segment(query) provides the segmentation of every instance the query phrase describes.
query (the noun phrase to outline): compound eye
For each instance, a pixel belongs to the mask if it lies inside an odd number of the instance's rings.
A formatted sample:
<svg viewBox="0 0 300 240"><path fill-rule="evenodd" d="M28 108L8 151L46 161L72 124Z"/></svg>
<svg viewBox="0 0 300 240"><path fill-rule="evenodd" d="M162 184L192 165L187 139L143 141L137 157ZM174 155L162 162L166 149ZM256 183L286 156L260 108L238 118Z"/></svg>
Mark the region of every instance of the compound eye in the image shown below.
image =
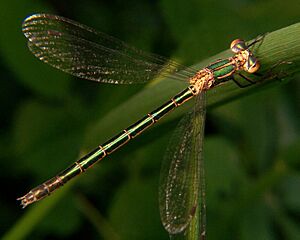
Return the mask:
<svg viewBox="0 0 300 240"><path fill-rule="evenodd" d="M246 68L247 68L246 71L250 73L254 73L255 72L260 68L260 64L258 60L255 58L251 56L252 57L249 57Z"/></svg>
<svg viewBox="0 0 300 240"><path fill-rule="evenodd" d="M237 39L233 41L232 42L230 46L231 50L235 53L238 53L242 51L247 49L247 47L244 41L245 40Z"/></svg>

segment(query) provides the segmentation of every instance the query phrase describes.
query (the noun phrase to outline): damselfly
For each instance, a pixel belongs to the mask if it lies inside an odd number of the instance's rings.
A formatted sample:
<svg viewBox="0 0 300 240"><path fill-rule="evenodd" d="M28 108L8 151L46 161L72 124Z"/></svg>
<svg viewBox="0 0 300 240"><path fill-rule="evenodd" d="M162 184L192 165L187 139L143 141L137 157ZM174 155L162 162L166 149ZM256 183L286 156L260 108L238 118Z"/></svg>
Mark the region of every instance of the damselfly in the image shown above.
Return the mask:
<svg viewBox="0 0 300 240"><path fill-rule="evenodd" d="M35 14L25 19L23 26L23 31L28 40L28 45L33 54L41 60L61 70L81 78L101 82L119 84L146 83L160 74L169 78L186 81L187 85L185 89L171 99L130 126L74 163L54 177L28 192L25 196L19 198L23 207L40 200L49 195L54 191L137 136L173 110L194 97L196 97L194 110L182 119L170 143L162 168L159 196L161 218L164 226L171 235L185 230L197 210L203 211L201 216L205 216L205 196L202 160L202 147L204 130L205 108L205 91L210 89L228 80L234 80L233 74L243 71L254 74L259 68L259 62L253 55L249 48L256 40L247 46L244 41L238 39L231 42L231 49L234 55L229 58L218 60L199 71L156 55L143 52L132 47L119 40L78 23L62 17L45 14ZM202 221L202 235L205 235L205 221ZM252 81L246 77L246 81Z"/></svg>

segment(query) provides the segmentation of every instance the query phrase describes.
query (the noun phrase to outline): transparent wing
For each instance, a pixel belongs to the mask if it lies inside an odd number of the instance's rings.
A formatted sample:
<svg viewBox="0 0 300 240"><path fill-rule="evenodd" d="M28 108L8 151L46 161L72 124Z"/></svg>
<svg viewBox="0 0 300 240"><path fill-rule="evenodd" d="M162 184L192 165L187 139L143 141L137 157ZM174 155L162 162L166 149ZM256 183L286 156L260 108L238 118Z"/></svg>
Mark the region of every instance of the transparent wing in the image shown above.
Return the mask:
<svg viewBox="0 0 300 240"><path fill-rule="evenodd" d="M205 203L204 170L202 162L202 148L204 131L205 115L205 94L203 93L197 96L196 101L195 110L187 115L181 120L172 137L167 150L165 158L162 165L161 176L159 190L159 203L162 222L166 230L172 235L185 231L196 213L200 213L200 219L201 235L205 234Z"/></svg>
<svg viewBox="0 0 300 240"><path fill-rule="evenodd" d="M90 80L109 83L122 84L141 83L149 81L159 74L173 78L185 81L195 73L194 69L188 68L180 64L157 55L146 53L140 50L134 48L119 40L81 24L65 18L58 16L46 14L35 14L25 19L22 26L23 32L29 41L27 42L30 49L36 57L52 66L75 76Z"/></svg>

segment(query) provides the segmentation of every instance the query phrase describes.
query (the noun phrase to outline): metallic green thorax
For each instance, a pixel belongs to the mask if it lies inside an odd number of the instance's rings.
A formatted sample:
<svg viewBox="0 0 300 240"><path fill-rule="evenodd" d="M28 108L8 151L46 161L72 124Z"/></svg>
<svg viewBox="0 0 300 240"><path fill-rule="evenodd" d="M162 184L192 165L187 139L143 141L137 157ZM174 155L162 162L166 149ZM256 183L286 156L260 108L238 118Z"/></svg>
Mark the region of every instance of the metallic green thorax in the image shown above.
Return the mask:
<svg viewBox="0 0 300 240"><path fill-rule="evenodd" d="M220 60L212 64L207 67L208 69L212 70L215 80L215 81L214 85L218 85L220 82L224 81L224 78L226 78L231 75L236 71L236 67L235 66L230 59L223 59L225 60Z"/></svg>

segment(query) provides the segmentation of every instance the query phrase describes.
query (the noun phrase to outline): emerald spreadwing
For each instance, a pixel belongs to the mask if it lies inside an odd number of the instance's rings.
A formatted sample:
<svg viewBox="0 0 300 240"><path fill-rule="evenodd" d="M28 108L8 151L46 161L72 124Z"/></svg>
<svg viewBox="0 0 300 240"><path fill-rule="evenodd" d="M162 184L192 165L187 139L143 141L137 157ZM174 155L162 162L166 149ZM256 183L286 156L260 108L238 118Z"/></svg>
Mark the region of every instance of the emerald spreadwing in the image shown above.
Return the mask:
<svg viewBox="0 0 300 240"><path fill-rule="evenodd" d="M183 117L175 131L170 141L165 158L162 164L162 170L160 182L159 197L160 212L163 225L170 234L176 234L184 231L198 210L201 214L201 236L205 239L205 196L204 173L202 154L205 114L205 92L210 89L221 84L226 81L232 80L239 84L234 78L234 74L242 75L242 72L255 73L260 67L259 62L253 55L249 47L259 40L254 41L248 45L242 40L238 39L231 42L232 57L220 59L204 68L199 70L191 67L186 67L176 62L157 55L147 53L130 46L119 40L81 24L59 16L44 14L35 14L25 19L23 23L23 32L27 39L29 48L36 57L52 66L77 77L104 83L121 84L148 83L152 79L160 75L173 79L186 82L187 87L168 101L107 141L97 147L54 177L28 192L25 196L18 198L23 208L46 197L69 181L83 172L140 134L176 108L195 97L195 104L194 109ZM244 77L246 81L252 84L251 79Z"/></svg>

